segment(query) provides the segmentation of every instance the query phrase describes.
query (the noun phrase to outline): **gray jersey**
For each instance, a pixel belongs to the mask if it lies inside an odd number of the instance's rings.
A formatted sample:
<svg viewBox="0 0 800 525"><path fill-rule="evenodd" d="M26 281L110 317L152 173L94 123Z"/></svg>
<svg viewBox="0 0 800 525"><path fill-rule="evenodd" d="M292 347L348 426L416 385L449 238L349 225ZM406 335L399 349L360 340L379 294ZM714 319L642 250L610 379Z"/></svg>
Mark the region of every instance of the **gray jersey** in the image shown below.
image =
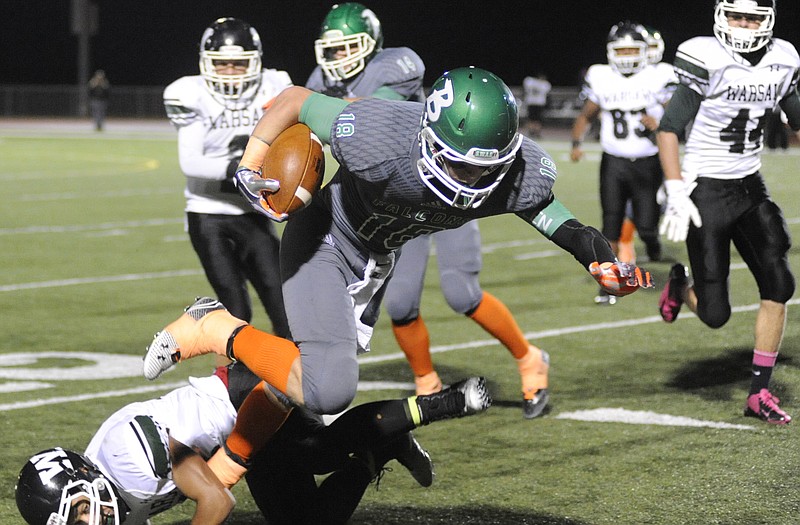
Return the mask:
<svg viewBox="0 0 800 525"><path fill-rule="evenodd" d="M331 152L341 166L332 181L324 187L317 201L325 204L331 212L337 226L353 241L376 253L386 253L396 250L405 242L417 236L459 227L471 219L515 212L529 222L548 203L556 176L555 164L547 153L531 140L524 139L517 159L499 186L480 207L466 210L445 205L421 180L416 167L419 156L418 134L421 128L420 117L423 113L423 104L365 99L350 104L339 116L331 132Z"/></svg>
<svg viewBox="0 0 800 525"><path fill-rule="evenodd" d="M388 87L406 100L424 101L424 96L422 84L425 67L420 57L412 49L405 47L384 49L375 55L367 64L363 71L354 77L343 82L331 80L325 76L321 68L317 66L309 77L305 87L314 91L338 98L352 98L372 96L379 88Z"/></svg>

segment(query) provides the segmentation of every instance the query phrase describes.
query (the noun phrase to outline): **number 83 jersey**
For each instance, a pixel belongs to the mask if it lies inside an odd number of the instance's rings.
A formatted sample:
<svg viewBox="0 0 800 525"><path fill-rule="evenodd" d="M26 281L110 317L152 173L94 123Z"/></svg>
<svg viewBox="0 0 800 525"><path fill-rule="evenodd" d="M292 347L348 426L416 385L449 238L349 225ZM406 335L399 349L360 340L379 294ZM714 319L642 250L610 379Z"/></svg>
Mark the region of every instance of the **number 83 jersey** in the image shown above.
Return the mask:
<svg viewBox="0 0 800 525"><path fill-rule="evenodd" d="M703 99L687 137L682 169L684 179L690 181L699 176L723 179L741 178L754 173L761 168L760 152L763 148L763 132L767 116L778 107L778 103L795 89L800 61L797 51L789 42L774 38L763 58L753 66L739 55L731 53L721 46L715 37L696 37L681 44L677 50L674 66L680 82L700 95Z"/></svg>
<svg viewBox="0 0 800 525"><path fill-rule="evenodd" d="M655 66L647 66L641 71L629 76L622 75L606 64L595 64L588 69L581 95L597 105L601 110L600 142L603 152L619 157L628 158L645 158L658 154L654 133L646 128L642 122L642 116L649 115L660 121L664 111L664 105L668 102L676 83L670 66L662 63Z"/></svg>

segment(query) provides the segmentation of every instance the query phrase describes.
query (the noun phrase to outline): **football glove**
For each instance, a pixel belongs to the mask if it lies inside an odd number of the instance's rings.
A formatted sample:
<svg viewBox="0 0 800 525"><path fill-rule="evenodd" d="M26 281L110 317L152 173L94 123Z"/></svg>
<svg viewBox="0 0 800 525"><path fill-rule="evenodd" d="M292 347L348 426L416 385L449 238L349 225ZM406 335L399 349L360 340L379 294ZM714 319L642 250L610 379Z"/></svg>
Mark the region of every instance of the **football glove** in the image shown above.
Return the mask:
<svg viewBox="0 0 800 525"><path fill-rule="evenodd" d="M670 241L677 242L682 242L686 240L688 233L690 221L698 228L702 226L702 222L699 211L689 196L696 186L697 182L687 185L681 180L666 180L664 184L666 191L666 207L659 230L660 235L665 234Z"/></svg>
<svg viewBox="0 0 800 525"><path fill-rule="evenodd" d="M236 172L234 176L234 183L239 191L247 200L251 206L258 212L277 222L282 222L289 218L287 214L277 212L270 207L265 197L269 194L277 192L280 188L280 184L278 180L261 177L261 174L245 167L240 167Z"/></svg>
<svg viewBox="0 0 800 525"><path fill-rule="evenodd" d="M595 262L591 263L588 268L590 273L605 291L611 295L618 296L624 296L632 293L640 288L651 288L653 285L650 273L632 264L619 262Z"/></svg>

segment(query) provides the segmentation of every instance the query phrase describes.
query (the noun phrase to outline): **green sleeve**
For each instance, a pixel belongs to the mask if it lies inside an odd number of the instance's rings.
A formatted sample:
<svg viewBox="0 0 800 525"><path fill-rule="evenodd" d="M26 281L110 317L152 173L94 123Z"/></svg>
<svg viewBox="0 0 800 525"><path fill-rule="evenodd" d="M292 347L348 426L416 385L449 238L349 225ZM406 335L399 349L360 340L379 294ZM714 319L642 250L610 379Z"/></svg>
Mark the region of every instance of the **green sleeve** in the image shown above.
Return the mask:
<svg viewBox="0 0 800 525"><path fill-rule="evenodd" d="M406 100L406 97L403 96L396 91L387 86L382 86L375 91L371 96L375 98L390 100Z"/></svg>
<svg viewBox="0 0 800 525"><path fill-rule="evenodd" d="M349 103L341 99L331 97L317 93L312 93L302 105L299 117L299 121L305 124L325 143L330 143L330 136L332 127L338 116Z"/></svg>
<svg viewBox="0 0 800 525"><path fill-rule="evenodd" d="M681 138L685 132L686 128L698 112L701 103L703 99L701 95L688 87L684 85L679 85L671 98L664 114L660 122L658 130L675 133Z"/></svg>
<svg viewBox="0 0 800 525"><path fill-rule="evenodd" d="M786 114L788 119L788 123L792 130L796 131L800 130L800 95L796 87L791 93L780 102L780 106Z"/></svg>
<svg viewBox="0 0 800 525"><path fill-rule="evenodd" d="M553 233L563 224L567 221L576 218L558 199L554 198L551 202L535 216L531 223L539 231L548 238L552 237Z"/></svg>

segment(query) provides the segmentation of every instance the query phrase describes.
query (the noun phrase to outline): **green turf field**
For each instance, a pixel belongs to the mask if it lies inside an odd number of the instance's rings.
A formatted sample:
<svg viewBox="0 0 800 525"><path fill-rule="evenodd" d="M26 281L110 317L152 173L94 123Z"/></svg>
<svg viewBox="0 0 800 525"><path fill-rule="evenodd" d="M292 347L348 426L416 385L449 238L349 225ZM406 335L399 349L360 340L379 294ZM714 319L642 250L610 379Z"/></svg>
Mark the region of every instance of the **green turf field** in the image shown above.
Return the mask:
<svg viewBox="0 0 800 525"><path fill-rule="evenodd" d="M510 355L475 324L449 310L439 290L435 264L432 260L422 307L435 350L434 360L445 383L471 375L486 375L496 404L483 415L422 427L415 433L436 462L437 479L429 490L418 487L400 465L392 462L377 491L371 487L351 521L356 524L791 524L800 522L799 498L800 442L795 426L775 428L741 415L748 383L757 292L751 276L735 256L731 280L735 314L724 328L712 331L684 312L673 326L659 321L656 301L673 259L685 260L683 246L666 242L668 261L645 265L654 275L657 289L639 292L611 307L594 306L595 282L571 258L517 218L510 216L483 221L484 263L482 286L507 303L532 341L551 353L551 409L545 417L529 421L521 417L518 371ZM104 418L126 403L158 395L193 375L210 374L211 360L191 360L152 384L140 376L141 356L153 333L178 315L195 296L211 293L183 228L183 178L178 169L175 139L171 133L93 134L47 129L25 133L0 129L0 181L4 189L0 220L0 439L5 453L0 466L0 525L19 524L14 497L14 479L27 457L56 444L81 451ZM555 193L584 223L599 224L596 150L581 164L570 164L565 143L545 143L560 167ZM797 182L798 153L765 155L764 170L775 200L782 206L794 237L800 236L800 186ZM800 314L792 305L782 354L773 378L773 388L789 412L800 418ZM363 382L413 382L384 317L375 331L372 353L362 359L361 378ZM243 484L234 489L239 503L229 523L240 525L261 522ZM189 523L192 502L153 518L154 525ZM356 403L409 394L410 389L360 391ZM269 328L265 313L257 308L256 325ZM794 269L800 272L800 258L796 247L790 252ZM578 421L578 411L601 421Z"/></svg>

